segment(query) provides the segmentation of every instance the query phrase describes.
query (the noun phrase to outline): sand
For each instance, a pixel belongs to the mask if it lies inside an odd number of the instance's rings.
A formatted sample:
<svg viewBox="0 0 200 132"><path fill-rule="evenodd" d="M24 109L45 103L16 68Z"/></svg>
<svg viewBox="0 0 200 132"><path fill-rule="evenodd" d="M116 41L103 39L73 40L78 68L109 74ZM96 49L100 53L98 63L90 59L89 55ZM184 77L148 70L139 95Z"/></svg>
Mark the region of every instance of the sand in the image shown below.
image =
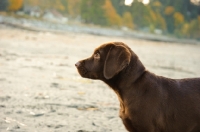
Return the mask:
<svg viewBox="0 0 200 132"><path fill-rule="evenodd" d="M118 115L119 103L116 95L109 87L102 82L81 78L74 65L77 61L89 57L93 52L96 47L103 43L114 41L120 41L129 45L138 56L148 70L158 75L174 78L179 78L200 77L200 45L159 42L150 41L119 37L110 37L79 33L68 32L60 34L49 32L34 32L12 28L0 25L0 131L3 132L9 131L16 132L98 132L122 132L126 131Z"/></svg>

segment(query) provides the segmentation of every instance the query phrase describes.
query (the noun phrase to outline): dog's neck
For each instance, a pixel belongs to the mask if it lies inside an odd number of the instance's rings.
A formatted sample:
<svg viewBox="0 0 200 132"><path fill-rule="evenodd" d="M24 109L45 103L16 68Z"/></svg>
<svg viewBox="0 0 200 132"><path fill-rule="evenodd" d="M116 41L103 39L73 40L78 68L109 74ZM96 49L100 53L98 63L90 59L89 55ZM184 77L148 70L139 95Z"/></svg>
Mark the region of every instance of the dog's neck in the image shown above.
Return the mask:
<svg viewBox="0 0 200 132"><path fill-rule="evenodd" d="M131 85L132 85L141 79L143 75L144 75L146 71L144 66L141 62L136 55L133 55L129 64L120 72L115 76L109 80L102 80L111 87L117 95L120 103L120 110L121 112L125 112L124 100L125 102L126 98L125 100L123 96L125 93L125 92L130 90L132 89L127 90L128 87L129 89Z"/></svg>

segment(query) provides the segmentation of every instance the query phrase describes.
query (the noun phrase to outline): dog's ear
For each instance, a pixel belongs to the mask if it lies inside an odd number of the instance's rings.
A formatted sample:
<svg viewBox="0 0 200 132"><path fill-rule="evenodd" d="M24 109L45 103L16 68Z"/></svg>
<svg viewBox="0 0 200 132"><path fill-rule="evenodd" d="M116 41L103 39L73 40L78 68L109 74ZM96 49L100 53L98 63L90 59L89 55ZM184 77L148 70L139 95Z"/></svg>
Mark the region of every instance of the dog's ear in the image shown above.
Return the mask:
<svg viewBox="0 0 200 132"><path fill-rule="evenodd" d="M125 47L120 45L121 46L117 45L118 46L114 45L113 45L110 49L106 57L105 63L104 66L104 76L106 79L110 79L122 70L130 63L131 55L130 51Z"/></svg>

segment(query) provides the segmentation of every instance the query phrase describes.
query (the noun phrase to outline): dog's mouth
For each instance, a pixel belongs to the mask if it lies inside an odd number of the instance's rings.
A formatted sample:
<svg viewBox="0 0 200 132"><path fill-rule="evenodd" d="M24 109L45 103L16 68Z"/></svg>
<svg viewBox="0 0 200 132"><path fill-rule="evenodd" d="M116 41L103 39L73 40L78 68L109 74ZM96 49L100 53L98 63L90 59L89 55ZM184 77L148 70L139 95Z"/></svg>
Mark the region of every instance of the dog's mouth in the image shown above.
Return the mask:
<svg viewBox="0 0 200 132"><path fill-rule="evenodd" d="M84 62L78 62L74 65L76 66L79 73L83 78L86 74L87 76L88 71L84 66Z"/></svg>
<svg viewBox="0 0 200 132"><path fill-rule="evenodd" d="M91 71L86 68L85 67L85 62L84 61L80 61L75 64L75 65L79 73L83 78L96 79L100 79L98 75L100 75L96 73Z"/></svg>
<svg viewBox="0 0 200 132"><path fill-rule="evenodd" d="M81 76L83 76L87 75L88 71L89 70L86 70L82 65L79 69L78 67L78 70Z"/></svg>

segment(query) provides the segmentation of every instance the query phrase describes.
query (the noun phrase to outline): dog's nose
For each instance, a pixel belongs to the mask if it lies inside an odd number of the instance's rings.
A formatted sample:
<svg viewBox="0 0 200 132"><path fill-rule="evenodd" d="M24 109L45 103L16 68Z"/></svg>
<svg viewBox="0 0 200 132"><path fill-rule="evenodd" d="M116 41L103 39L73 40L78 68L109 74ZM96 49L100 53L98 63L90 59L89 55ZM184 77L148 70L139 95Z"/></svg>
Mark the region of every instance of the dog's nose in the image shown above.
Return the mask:
<svg viewBox="0 0 200 132"><path fill-rule="evenodd" d="M79 67L81 63L79 62L78 62L74 65L77 67Z"/></svg>

